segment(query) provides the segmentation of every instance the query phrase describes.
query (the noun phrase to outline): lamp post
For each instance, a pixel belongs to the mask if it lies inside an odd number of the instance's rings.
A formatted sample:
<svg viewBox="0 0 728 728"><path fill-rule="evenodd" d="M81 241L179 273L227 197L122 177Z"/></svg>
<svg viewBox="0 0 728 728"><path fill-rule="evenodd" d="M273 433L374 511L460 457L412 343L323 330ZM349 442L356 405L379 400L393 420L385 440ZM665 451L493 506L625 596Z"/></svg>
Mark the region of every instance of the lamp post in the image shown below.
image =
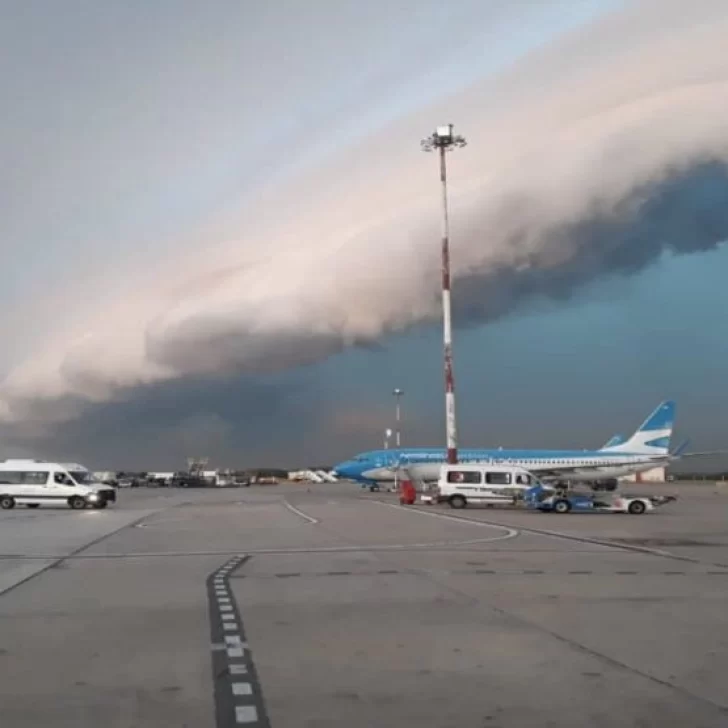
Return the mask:
<svg viewBox="0 0 728 728"><path fill-rule="evenodd" d="M454 134L452 124L438 126L433 134L421 142L422 150L428 152L438 150L439 154L442 195L442 238L441 242L442 272L443 343L444 349L446 431L447 439L447 462L451 464L457 463L457 450L458 444L453 367L450 263L449 240L449 226L447 188L446 153L456 148L464 147L467 143L464 137Z"/></svg>
<svg viewBox="0 0 728 728"><path fill-rule="evenodd" d="M393 395L395 396L396 406L396 427L395 431L396 435L396 446L398 449L401 445L401 407L400 400L404 393L402 389L396 388L393 391Z"/></svg>

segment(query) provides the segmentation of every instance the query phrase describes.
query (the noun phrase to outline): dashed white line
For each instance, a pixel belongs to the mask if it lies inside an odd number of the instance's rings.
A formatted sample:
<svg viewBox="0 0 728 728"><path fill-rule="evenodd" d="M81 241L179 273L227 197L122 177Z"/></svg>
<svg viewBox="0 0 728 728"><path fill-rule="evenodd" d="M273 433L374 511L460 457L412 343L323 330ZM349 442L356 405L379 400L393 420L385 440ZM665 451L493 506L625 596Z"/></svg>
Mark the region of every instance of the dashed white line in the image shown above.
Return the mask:
<svg viewBox="0 0 728 728"><path fill-rule="evenodd" d="M245 682L238 683L232 683L232 691L234 695L252 695L252 684Z"/></svg>
<svg viewBox="0 0 728 728"><path fill-rule="evenodd" d="M222 626L224 631L235 631L239 628L238 627L237 623L233 622L223 622Z"/></svg>
<svg viewBox="0 0 728 728"><path fill-rule="evenodd" d="M284 498L283 503L287 509L312 524L316 524L320 522L319 521L295 507L286 500Z"/></svg>
<svg viewBox="0 0 728 728"><path fill-rule="evenodd" d="M229 658L240 658L244 656L244 649L241 647L232 647L227 649L227 654Z"/></svg>
<svg viewBox="0 0 728 728"><path fill-rule="evenodd" d="M253 723L258 721L258 714L256 706L236 706L235 710L236 716L236 722L244 724L247 723Z"/></svg>
<svg viewBox="0 0 728 728"><path fill-rule="evenodd" d="M230 635L224 637L226 645L235 646L242 646L242 642L239 635Z"/></svg>
<svg viewBox="0 0 728 728"><path fill-rule="evenodd" d="M248 675L248 670L246 664L229 664L229 671L231 675Z"/></svg>
<svg viewBox="0 0 728 728"><path fill-rule="evenodd" d="M234 621L236 616L232 613L222 613L221 616L224 622L225 621Z"/></svg>
<svg viewBox="0 0 728 728"><path fill-rule="evenodd" d="M231 612L233 609L231 604L220 604L219 607L220 611L224 613Z"/></svg>

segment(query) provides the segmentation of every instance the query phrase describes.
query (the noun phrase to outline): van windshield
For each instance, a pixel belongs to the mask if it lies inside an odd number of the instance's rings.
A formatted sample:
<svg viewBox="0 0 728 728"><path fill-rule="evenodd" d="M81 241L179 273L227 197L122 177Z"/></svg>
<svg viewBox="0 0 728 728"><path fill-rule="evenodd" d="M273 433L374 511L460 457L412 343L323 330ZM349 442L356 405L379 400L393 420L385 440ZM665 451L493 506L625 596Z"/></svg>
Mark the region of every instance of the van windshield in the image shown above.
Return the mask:
<svg viewBox="0 0 728 728"><path fill-rule="evenodd" d="M74 480L78 485L88 485L93 483L94 481L92 474L88 471L70 471L70 474Z"/></svg>

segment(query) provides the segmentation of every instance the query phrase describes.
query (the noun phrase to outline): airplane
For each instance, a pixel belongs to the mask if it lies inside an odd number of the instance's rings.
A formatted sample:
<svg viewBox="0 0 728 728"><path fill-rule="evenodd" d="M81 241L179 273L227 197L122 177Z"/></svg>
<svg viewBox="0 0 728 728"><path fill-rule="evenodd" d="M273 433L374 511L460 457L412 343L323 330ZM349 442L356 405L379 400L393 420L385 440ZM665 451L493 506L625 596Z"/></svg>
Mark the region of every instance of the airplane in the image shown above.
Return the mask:
<svg viewBox="0 0 728 728"><path fill-rule="evenodd" d="M681 458L715 453L684 453L687 441L671 453L670 443L675 417L676 402L667 400L661 403L628 440L617 434L598 450L545 450L463 449L459 451L458 461L464 463L487 462L520 466L546 480L576 481L613 479L663 466ZM395 481L399 472L405 469L413 479L429 483L438 479L441 466L446 460L446 450L442 448L397 448L364 452L336 466L333 471L337 476L369 485Z"/></svg>

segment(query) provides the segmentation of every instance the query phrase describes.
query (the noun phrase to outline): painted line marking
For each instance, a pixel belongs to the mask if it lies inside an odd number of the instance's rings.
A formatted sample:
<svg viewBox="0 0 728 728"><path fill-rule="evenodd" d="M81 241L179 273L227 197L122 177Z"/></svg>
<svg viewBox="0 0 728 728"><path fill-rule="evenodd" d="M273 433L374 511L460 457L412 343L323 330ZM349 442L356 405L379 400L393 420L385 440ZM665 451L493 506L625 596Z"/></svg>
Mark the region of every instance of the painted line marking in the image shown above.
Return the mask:
<svg viewBox="0 0 728 728"><path fill-rule="evenodd" d="M244 664L230 664L228 669L231 675L247 675L248 673L247 666Z"/></svg>
<svg viewBox="0 0 728 728"><path fill-rule="evenodd" d="M504 535L478 541L480 542L492 542L510 539L516 537L520 534L519 530L502 525L483 521L452 516L441 513L415 509L403 509L401 506L377 500L366 500L365 502L373 503L390 508L395 509L399 512L414 513L424 516L449 520L469 525L473 525L492 529L495 528L506 532Z"/></svg>
<svg viewBox="0 0 728 728"><path fill-rule="evenodd" d="M291 504L288 500L284 499L283 503L286 508L295 514L304 519L308 522L312 524L318 524L319 521L300 510Z"/></svg>
<svg viewBox="0 0 728 728"><path fill-rule="evenodd" d="M232 646L243 646L240 636L236 635L225 635L225 644Z"/></svg>
<svg viewBox="0 0 728 728"><path fill-rule="evenodd" d="M233 609L232 605L228 604L223 604L219 606L220 611L223 612L231 612L234 610ZM225 615L223 615L224 619Z"/></svg>
<svg viewBox="0 0 728 728"><path fill-rule="evenodd" d="M237 723L246 724L258 722L258 715L257 708L253 706L236 706L235 710L236 720Z"/></svg>
<svg viewBox="0 0 728 728"><path fill-rule="evenodd" d="M227 648L227 654L229 658L242 658L244 655L244 651L242 647Z"/></svg>
<svg viewBox="0 0 728 728"><path fill-rule="evenodd" d="M243 695L252 695L252 684L245 682L235 683L231 685L233 694L238 696Z"/></svg>
<svg viewBox="0 0 728 728"><path fill-rule="evenodd" d="M238 627L237 623L233 622L224 622L222 626L223 626L223 630L228 631L235 631L239 628Z"/></svg>
<svg viewBox="0 0 728 728"><path fill-rule="evenodd" d="M231 621L235 620L235 614L231 612L227 612L222 614L221 615L223 621Z"/></svg>

